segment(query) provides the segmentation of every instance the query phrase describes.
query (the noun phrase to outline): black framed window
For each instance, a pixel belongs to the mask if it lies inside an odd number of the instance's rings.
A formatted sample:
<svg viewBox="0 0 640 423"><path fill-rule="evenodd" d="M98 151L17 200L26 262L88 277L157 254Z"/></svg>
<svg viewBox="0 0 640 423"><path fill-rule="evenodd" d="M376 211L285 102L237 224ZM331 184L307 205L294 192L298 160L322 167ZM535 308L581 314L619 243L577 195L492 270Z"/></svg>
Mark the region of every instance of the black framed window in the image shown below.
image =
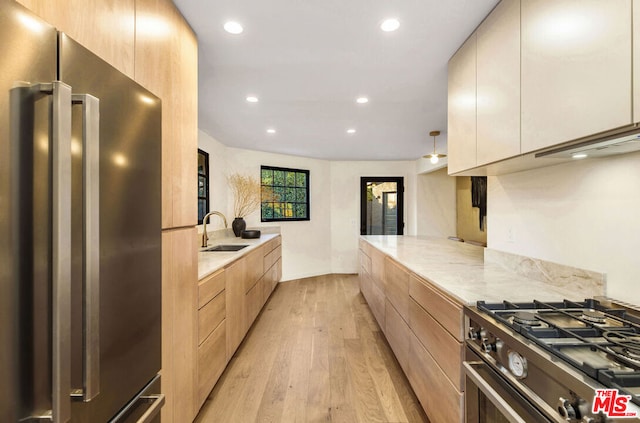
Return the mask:
<svg viewBox="0 0 640 423"><path fill-rule="evenodd" d="M202 224L203 218L209 211L209 154L198 148L198 224Z"/></svg>
<svg viewBox="0 0 640 423"><path fill-rule="evenodd" d="M361 177L361 186L360 190L361 200L361 235L403 235L404 225L403 219L404 191L404 184L403 177Z"/></svg>
<svg viewBox="0 0 640 423"><path fill-rule="evenodd" d="M278 221L299 221L310 220L309 181L309 170L296 169L267 166L261 166L261 222Z"/></svg>

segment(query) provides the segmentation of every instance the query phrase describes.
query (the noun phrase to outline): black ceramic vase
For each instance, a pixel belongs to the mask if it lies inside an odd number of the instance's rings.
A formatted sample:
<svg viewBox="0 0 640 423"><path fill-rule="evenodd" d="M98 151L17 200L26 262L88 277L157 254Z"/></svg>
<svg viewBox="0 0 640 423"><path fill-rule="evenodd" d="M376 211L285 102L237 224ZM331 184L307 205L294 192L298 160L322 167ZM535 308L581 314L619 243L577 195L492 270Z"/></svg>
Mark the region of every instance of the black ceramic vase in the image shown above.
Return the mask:
<svg viewBox="0 0 640 423"><path fill-rule="evenodd" d="M234 233L236 237L240 237L242 232L246 229L246 224L245 220L241 217L235 217L232 223L232 228Z"/></svg>

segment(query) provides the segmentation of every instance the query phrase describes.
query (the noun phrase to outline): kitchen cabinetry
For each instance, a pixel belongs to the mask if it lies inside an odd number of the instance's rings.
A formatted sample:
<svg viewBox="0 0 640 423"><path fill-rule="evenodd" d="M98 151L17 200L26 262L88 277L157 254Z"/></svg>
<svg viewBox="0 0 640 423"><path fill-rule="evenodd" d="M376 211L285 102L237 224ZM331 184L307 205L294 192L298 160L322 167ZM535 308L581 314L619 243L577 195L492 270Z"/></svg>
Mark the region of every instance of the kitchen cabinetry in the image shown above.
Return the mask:
<svg viewBox="0 0 640 423"><path fill-rule="evenodd" d="M226 320L225 271L222 269L200 281L198 287L199 308L198 313L198 338L197 367L198 371L197 408L201 407L227 364L226 343Z"/></svg>
<svg viewBox="0 0 640 423"><path fill-rule="evenodd" d="M196 414L197 406L196 402L198 329L197 250L195 240L197 235L195 228L165 231L162 235L162 362L161 378L162 390L167 400L162 410L162 420L170 422L192 421Z"/></svg>
<svg viewBox="0 0 640 423"><path fill-rule="evenodd" d="M632 54L633 58L633 62L632 66L633 70L633 122L640 122L640 0L633 0L632 7L633 14L632 19L632 41L633 49Z"/></svg>
<svg viewBox="0 0 640 423"><path fill-rule="evenodd" d="M630 0L613 2L564 0L558 1L528 0L522 2L522 152L528 152L626 125L631 124L631 78L631 4Z"/></svg>
<svg viewBox="0 0 640 423"><path fill-rule="evenodd" d="M363 247L365 243L361 241L360 257L361 267L361 291L370 307L371 311L383 332L386 331L385 320L385 304L384 281L384 255L376 249Z"/></svg>
<svg viewBox="0 0 640 423"><path fill-rule="evenodd" d="M461 422L464 414L463 401L463 393L464 389L462 367L463 356L464 326L461 304L450 298L429 282L412 273L402 265L360 239L360 280L362 292L397 358L430 419L434 421ZM373 274L374 262L382 263L384 290L381 295L384 302L383 315L379 319L374 310L380 300L373 293L377 289ZM383 260L376 258L382 256Z"/></svg>
<svg viewBox="0 0 640 423"><path fill-rule="evenodd" d="M476 148L478 166L518 155L520 151L520 0L502 0L477 30L477 105L477 143Z"/></svg>
<svg viewBox="0 0 640 423"><path fill-rule="evenodd" d="M477 161L476 154L476 34L473 33L450 60L448 68L448 173L450 174L465 170L476 166Z"/></svg>

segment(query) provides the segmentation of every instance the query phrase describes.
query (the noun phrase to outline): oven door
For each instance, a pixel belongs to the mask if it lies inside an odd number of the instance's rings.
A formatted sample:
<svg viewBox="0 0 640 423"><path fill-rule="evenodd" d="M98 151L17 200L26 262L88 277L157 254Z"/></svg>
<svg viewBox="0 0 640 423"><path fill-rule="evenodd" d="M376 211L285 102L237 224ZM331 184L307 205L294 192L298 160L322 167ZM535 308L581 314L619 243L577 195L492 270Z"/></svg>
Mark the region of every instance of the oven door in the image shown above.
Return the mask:
<svg viewBox="0 0 640 423"><path fill-rule="evenodd" d="M546 416L525 398L496 371L486 363L482 361L466 361L463 363L465 374L465 414L467 423L501 423L505 422L514 423L555 422Z"/></svg>

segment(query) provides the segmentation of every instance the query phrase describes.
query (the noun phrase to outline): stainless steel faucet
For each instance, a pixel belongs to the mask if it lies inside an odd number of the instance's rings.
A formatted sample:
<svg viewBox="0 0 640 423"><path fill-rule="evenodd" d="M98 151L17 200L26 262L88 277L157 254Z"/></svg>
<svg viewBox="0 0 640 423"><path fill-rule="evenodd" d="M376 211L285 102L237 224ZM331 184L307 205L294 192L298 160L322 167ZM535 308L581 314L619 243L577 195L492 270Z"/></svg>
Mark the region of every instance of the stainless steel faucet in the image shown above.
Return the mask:
<svg viewBox="0 0 640 423"><path fill-rule="evenodd" d="M212 211L204 216L203 221L203 234L201 247L207 247L208 245L208 238L206 226L207 219L212 215L216 215L220 216L223 220L225 228L225 229L229 227L228 226L226 218L221 212L216 211Z"/></svg>

